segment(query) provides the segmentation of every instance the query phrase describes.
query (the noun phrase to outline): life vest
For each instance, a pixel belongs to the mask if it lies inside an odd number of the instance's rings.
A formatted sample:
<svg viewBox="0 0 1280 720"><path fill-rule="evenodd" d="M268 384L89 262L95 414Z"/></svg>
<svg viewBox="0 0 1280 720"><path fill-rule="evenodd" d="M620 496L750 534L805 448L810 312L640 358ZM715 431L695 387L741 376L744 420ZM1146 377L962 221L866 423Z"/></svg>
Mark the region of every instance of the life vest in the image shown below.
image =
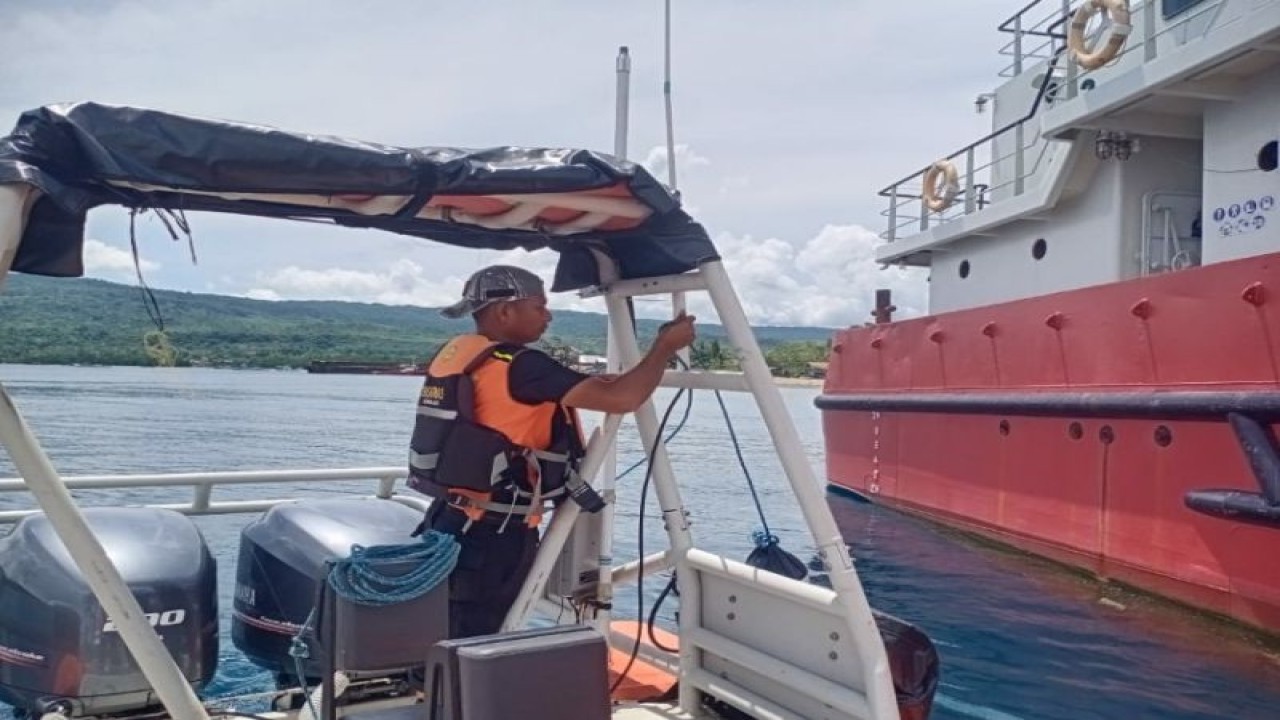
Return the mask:
<svg viewBox="0 0 1280 720"><path fill-rule="evenodd" d="M523 515L531 528L539 524L544 501L558 499L583 484L576 471L584 450L576 411L552 402L529 405L513 399L508 388L510 364L525 347L494 342L480 335L462 335L446 343L429 364L417 405L417 415L411 441L408 485L419 492L449 501L477 522L487 514L502 516Z"/></svg>

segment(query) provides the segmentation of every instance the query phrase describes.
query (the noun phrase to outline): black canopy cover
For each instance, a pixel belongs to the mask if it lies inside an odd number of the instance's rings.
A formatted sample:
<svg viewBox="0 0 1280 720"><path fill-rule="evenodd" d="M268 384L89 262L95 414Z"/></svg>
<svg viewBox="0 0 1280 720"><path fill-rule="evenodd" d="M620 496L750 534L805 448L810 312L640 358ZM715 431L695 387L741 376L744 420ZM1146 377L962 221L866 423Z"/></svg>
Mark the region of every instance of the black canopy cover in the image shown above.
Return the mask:
<svg viewBox="0 0 1280 720"><path fill-rule="evenodd" d="M587 150L502 147L479 150L428 147L402 148L133 108L80 103L48 106L23 113L11 135L0 140L0 183L28 183L43 193L32 208L12 269L21 272L66 277L83 275L82 251L87 210L102 204L189 211L203 210L259 216L327 220L341 226L375 228L466 247L498 249L550 247L560 253L553 290L572 290L596 284L600 278L589 247L604 250L617 261L623 279L682 273L719 257L705 230L681 209L677 199L640 166Z"/></svg>

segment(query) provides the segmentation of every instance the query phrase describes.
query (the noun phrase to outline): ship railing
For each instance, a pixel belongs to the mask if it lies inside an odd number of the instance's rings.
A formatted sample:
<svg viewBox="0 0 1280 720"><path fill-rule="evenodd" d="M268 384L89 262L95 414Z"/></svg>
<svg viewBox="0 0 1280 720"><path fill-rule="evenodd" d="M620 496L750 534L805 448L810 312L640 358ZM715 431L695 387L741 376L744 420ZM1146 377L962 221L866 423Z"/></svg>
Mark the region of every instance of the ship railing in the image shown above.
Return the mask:
<svg viewBox="0 0 1280 720"><path fill-rule="evenodd" d="M1002 77L1016 77L1031 65L1050 60L1066 41L1066 22L1072 11L1072 0L1033 0L997 27L1000 32L1012 35L1012 39L999 49L999 54L1009 58L1009 64L1003 67L998 74Z"/></svg>
<svg viewBox="0 0 1280 720"><path fill-rule="evenodd" d="M425 510L430 501L424 496L396 493L396 482L407 474L402 467L365 467L367 468L263 470L150 474L63 476L69 490L92 493L103 492L104 505L122 506L120 494L114 491L135 489L170 490L190 489L190 499L186 501L142 505L146 507L166 509L193 516L264 512L277 505L296 500L302 496L352 494L358 491L359 483L372 484L373 497L391 500ZM240 500L213 500L213 491L218 486L268 486L293 485L287 497ZM0 509L0 525L13 524L30 515L40 513L38 509ZM22 478L0 479L0 493L24 493L30 490Z"/></svg>
<svg viewBox="0 0 1280 720"><path fill-rule="evenodd" d="M1041 140L1038 123L1032 122L1044 102L1073 99L1084 89L1100 84L1109 73L1156 60L1161 41L1220 11L1225 0L1205 1L1168 19L1162 19L1158 1L1134 2L1130 9L1133 32L1116 58L1102 67L1086 71L1070 58L1065 46L1065 27L1073 9L1070 0L1034 0L999 27L1015 37L1001 52L1013 60L1002 74L1015 75L1034 73L1043 75L1031 108L1023 117L942 158L956 165L960 185L954 204L937 212L928 209L921 198L926 167L880 190L879 195L888 199L887 209L880 214L887 219L885 231L879 236L887 242L940 225L982 210L994 202L1023 195L1051 143ZM1091 37L1105 32L1108 26L1104 23L1088 31ZM1007 152L995 153L996 146L1012 146Z"/></svg>
<svg viewBox="0 0 1280 720"><path fill-rule="evenodd" d="M880 213L887 221L887 230L879 236L888 243L910 234L917 228L921 232L980 210L998 200L1023 194L1042 167L1051 145L1040 140L1030 118L1023 118L943 158L956 166L960 186L953 204L940 210L931 210L924 201L923 179L929 168L924 168L881 190L878 195L888 198L888 207Z"/></svg>

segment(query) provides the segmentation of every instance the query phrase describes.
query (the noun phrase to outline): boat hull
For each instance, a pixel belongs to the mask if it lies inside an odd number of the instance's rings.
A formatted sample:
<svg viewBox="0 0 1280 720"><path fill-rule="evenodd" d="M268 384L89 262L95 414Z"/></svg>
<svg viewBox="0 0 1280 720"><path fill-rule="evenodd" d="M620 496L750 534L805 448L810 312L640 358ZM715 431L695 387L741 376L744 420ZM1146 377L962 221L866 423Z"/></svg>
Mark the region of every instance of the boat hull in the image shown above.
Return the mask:
<svg viewBox="0 0 1280 720"><path fill-rule="evenodd" d="M1255 401L1280 397L1280 294L1280 254L923 318L847 330L836 336L822 399L828 478L833 486L991 538L1273 632L1280 631L1280 566L1269 555L1280 543L1280 527L1198 512L1187 506L1188 494L1209 489L1264 495L1227 413L1233 405L1266 428L1276 417ZM1214 398L1201 412L1154 403L1146 410L1115 410L1116 399L1153 397ZM872 411L878 397L893 411Z"/></svg>

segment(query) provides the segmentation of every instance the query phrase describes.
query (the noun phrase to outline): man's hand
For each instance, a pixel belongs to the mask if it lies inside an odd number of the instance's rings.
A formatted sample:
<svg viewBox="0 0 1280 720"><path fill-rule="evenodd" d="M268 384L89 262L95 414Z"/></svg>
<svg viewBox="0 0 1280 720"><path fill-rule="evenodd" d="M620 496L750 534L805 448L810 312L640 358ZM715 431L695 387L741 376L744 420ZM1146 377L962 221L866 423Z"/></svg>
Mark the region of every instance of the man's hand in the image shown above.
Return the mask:
<svg viewBox="0 0 1280 720"><path fill-rule="evenodd" d="M676 318L660 326L655 343L669 355L690 345L696 337L694 325L696 317L682 311Z"/></svg>

